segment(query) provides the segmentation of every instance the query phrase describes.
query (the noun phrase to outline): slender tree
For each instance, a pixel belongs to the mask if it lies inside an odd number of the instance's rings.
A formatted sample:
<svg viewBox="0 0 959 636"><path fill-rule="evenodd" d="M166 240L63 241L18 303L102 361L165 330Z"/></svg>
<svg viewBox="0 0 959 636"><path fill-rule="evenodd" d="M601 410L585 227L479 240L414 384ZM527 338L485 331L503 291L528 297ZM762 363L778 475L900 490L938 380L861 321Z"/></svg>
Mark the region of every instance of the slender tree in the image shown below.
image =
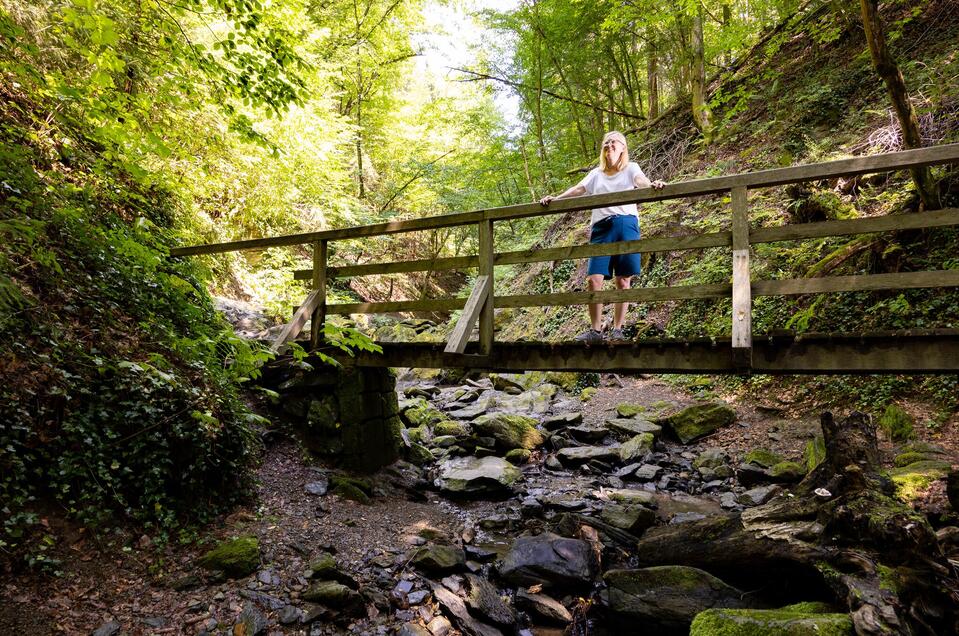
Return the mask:
<svg viewBox="0 0 959 636"><path fill-rule="evenodd" d="M887 47L884 26L878 12L878 0L860 0L864 28L874 67L884 82L898 119L903 135L903 143L906 148L918 148L922 146L922 142L918 120L910 100L904 77L898 65ZM940 203L936 185L928 167L912 168L911 173L924 208L928 210L940 208Z"/></svg>

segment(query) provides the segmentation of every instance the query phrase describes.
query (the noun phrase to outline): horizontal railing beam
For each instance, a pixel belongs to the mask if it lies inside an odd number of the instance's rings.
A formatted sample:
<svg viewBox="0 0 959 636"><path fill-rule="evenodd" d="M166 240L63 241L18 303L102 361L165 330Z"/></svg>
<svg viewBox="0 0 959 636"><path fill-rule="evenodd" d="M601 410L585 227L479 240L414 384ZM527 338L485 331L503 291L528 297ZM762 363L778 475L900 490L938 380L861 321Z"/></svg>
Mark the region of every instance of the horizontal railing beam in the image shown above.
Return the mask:
<svg viewBox="0 0 959 636"><path fill-rule="evenodd" d="M918 213L891 215L853 219L798 224L752 230L750 236L750 244L841 236L889 231L923 229L955 225L959 225L959 209L947 209L936 211Z"/></svg>
<svg viewBox="0 0 959 636"><path fill-rule="evenodd" d="M486 220L507 220L586 210L593 208L721 193L737 187L752 189L826 179L955 162L959 162L959 143L783 168L674 183L658 190L649 188L567 199L555 200L547 207L534 203L423 218L275 237L175 248L171 249L171 256L185 256L298 245L323 240L343 240L398 233L436 229L473 223Z"/></svg>
<svg viewBox="0 0 959 636"><path fill-rule="evenodd" d="M552 248L506 252L494 255L494 265L501 265L543 262L611 255L685 250L727 246L731 245L731 232L718 232L693 236L652 238L612 243L580 245ZM440 259L426 259L393 263L381 263L329 268L327 276L341 278L377 274L390 274L417 271L439 271L474 268L478 266L478 256L469 256ZM309 280L313 270L296 270L294 276L295 280Z"/></svg>
<svg viewBox="0 0 959 636"><path fill-rule="evenodd" d="M959 286L959 270L929 271L864 275L837 276L821 278L756 281L752 283L752 293L756 296L800 295L804 294L907 289L951 287Z"/></svg>

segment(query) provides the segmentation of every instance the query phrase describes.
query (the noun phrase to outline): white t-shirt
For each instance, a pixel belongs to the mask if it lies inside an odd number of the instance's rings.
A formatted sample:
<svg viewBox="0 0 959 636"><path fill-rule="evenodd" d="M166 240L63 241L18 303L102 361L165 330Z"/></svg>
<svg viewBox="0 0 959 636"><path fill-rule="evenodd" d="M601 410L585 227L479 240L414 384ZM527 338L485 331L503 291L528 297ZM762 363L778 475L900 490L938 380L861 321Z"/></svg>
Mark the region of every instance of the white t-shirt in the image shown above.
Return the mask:
<svg viewBox="0 0 959 636"><path fill-rule="evenodd" d="M606 174L598 167L590 171L580 183L586 190L586 194L591 195L623 191L635 188L634 180L638 175L646 176L636 162L629 162L624 169L611 176ZM629 215L638 216L638 211L636 203L623 205L597 208L592 211L591 226L608 217L616 215Z"/></svg>

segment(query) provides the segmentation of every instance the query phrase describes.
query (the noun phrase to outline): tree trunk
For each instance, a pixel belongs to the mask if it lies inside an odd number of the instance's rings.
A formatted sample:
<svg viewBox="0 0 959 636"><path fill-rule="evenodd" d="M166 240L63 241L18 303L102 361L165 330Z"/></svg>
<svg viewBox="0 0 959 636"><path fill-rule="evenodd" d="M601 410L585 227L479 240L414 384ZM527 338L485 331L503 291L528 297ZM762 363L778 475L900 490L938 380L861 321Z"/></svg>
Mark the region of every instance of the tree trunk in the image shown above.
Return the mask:
<svg viewBox="0 0 959 636"><path fill-rule="evenodd" d="M864 413L853 413L841 423L825 412L821 420L826 449L826 459L795 488L792 495L743 512L658 528L647 533L635 546L639 566L682 565L698 567L729 578L747 575L754 584L759 575L793 581L812 589L810 596L829 590L847 607L858 635L959 633L959 578L941 551L935 533L925 518L892 496L890 482L879 474L879 456L874 425Z"/></svg>
<svg viewBox="0 0 959 636"><path fill-rule="evenodd" d="M658 73L658 59L656 45L654 39L648 39L647 63L648 101L648 120L653 121L659 117L659 96Z"/></svg>
<svg viewBox="0 0 959 636"><path fill-rule="evenodd" d="M705 101L705 70L704 47L703 16L701 6L693 17L692 26L692 65L691 88L692 112L694 121L708 143L711 138L711 113Z"/></svg>
<svg viewBox="0 0 959 636"><path fill-rule="evenodd" d="M902 131L904 146L909 149L923 147L918 121L910 100L904 77L886 45L884 27L878 12L878 0L860 0L864 28L874 66L884 83L894 108ZM932 211L941 207L935 182L928 167L912 168L911 173L924 208Z"/></svg>

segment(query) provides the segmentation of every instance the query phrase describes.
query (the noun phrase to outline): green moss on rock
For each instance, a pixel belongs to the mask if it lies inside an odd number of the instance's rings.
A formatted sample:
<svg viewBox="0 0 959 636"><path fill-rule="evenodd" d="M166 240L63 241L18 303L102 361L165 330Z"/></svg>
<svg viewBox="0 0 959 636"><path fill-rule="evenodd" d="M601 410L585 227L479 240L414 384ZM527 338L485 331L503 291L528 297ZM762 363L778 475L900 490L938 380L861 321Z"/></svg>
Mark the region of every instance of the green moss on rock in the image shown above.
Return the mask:
<svg viewBox="0 0 959 636"><path fill-rule="evenodd" d="M951 464L945 461L933 460L923 460L901 467L890 470L889 474L897 489L897 496L904 501L909 502L919 497L934 481L945 478L951 469Z"/></svg>
<svg viewBox="0 0 959 636"><path fill-rule="evenodd" d="M531 457L531 452L526 449L512 449L506 453L505 458L507 461L515 465L522 465L528 463Z"/></svg>
<svg viewBox="0 0 959 636"><path fill-rule="evenodd" d="M728 405L721 403L708 403L690 406L671 416L667 421L674 432L683 444L687 444L730 424L735 421L735 412Z"/></svg>
<svg viewBox="0 0 959 636"><path fill-rule="evenodd" d="M894 460L894 466L899 467L905 467L911 464L923 461L929 459L927 455L917 452L907 452L896 456Z"/></svg>
<svg viewBox="0 0 959 636"><path fill-rule="evenodd" d="M700 613L695 618L690 629L689 636L853 636L854 632L852 621L847 614L832 614L797 612L784 609L775 610L727 609L713 608Z"/></svg>
<svg viewBox="0 0 959 636"><path fill-rule="evenodd" d="M914 424L915 426L914 418L902 408L894 404L890 404L879 418L879 426L892 441L905 441L913 438L915 435Z"/></svg>
<svg viewBox="0 0 959 636"><path fill-rule="evenodd" d="M537 423L535 419L520 415L501 413L482 415L473 422L474 431L481 435L493 437L499 446L507 450L518 448L524 448L530 450L540 445L544 442L543 436L535 427Z"/></svg>
<svg viewBox="0 0 959 636"><path fill-rule="evenodd" d="M216 547L202 556L199 561L200 566L209 570L222 571L228 576L235 578L244 577L256 571L260 564L259 546L257 536L246 536L219 543Z"/></svg>
<svg viewBox="0 0 959 636"><path fill-rule="evenodd" d="M622 444L619 451L621 459L625 462L629 462L634 461L643 457L653 449L654 437L651 433L641 433Z"/></svg>
<svg viewBox="0 0 959 636"><path fill-rule="evenodd" d="M646 408L645 406L631 403L622 403L616 406L616 411L619 417L626 418L630 418L645 412Z"/></svg>
<svg viewBox="0 0 959 636"><path fill-rule="evenodd" d="M595 395L597 391L597 387L585 387L581 392L579 397L582 402L587 402Z"/></svg>
<svg viewBox="0 0 959 636"><path fill-rule="evenodd" d="M434 425L433 429L433 433L438 436L446 436L465 437L469 432L466 426L459 422L452 420L444 420Z"/></svg>
<svg viewBox="0 0 959 636"><path fill-rule="evenodd" d="M805 476L806 472L805 468L800 463L789 461L786 461L775 464L770 468L770 472L773 476L783 480L794 481L799 481Z"/></svg>
<svg viewBox="0 0 959 636"><path fill-rule="evenodd" d="M367 505L371 503L372 485L368 480L340 475L336 475L331 478L331 492L339 497Z"/></svg>
<svg viewBox="0 0 959 636"><path fill-rule="evenodd" d="M747 453L744 459L744 463L749 463L766 468L771 468L776 465L784 462L785 458L778 454L766 449L755 449Z"/></svg>

